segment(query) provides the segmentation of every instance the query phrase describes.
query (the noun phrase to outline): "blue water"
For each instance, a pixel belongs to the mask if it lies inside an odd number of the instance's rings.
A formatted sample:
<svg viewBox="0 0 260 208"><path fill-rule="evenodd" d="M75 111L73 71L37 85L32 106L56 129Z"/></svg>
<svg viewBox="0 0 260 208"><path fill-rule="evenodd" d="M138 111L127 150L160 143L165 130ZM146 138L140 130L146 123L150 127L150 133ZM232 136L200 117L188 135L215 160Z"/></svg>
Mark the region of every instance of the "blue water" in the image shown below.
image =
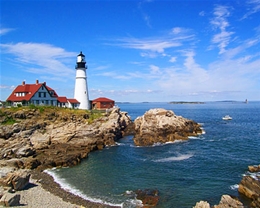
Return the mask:
<svg viewBox="0 0 260 208"><path fill-rule="evenodd" d="M247 170L247 165L260 164L260 102L249 102L248 104L236 102L210 102L203 104L179 104L157 103L131 103L117 104L122 111L127 111L133 120L138 116L142 115L148 110L152 108L163 108L173 110L175 114L191 119L202 124L205 133L197 137L193 137L186 141L148 147L135 147L132 140L132 136L127 136L120 140L117 146L107 148L103 150L90 153L89 157L79 165L71 168L67 168L57 169L49 171L64 188L93 201L98 201L107 204L115 204L124 207L135 207L138 202L130 192L139 189L158 189L160 198L159 202L157 207L162 208L174 207L175 208L191 208L200 200L208 201L211 205L218 204L222 195L227 194L233 195L241 197L237 191L237 186L242 178L242 176ZM222 116L229 114L233 119L229 121L222 120Z"/></svg>

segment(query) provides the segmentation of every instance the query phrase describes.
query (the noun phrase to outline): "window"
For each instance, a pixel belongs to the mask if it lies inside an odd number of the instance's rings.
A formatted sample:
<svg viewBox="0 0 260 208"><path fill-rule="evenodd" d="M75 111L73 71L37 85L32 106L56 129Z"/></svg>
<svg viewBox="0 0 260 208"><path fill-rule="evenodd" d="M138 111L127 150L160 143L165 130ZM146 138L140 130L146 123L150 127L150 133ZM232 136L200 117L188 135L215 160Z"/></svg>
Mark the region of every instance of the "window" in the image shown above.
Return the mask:
<svg viewBox="0 0 260 208"><path fill-rule="evenodd" d="M43 95L43 97L46 97L46 92L44 92Z"/></svg>
<svg viewBox="0 0 260 208"><path fill-rule="evenodd" d="M38 92L38 97L41 97L41 92Z"/></svg>

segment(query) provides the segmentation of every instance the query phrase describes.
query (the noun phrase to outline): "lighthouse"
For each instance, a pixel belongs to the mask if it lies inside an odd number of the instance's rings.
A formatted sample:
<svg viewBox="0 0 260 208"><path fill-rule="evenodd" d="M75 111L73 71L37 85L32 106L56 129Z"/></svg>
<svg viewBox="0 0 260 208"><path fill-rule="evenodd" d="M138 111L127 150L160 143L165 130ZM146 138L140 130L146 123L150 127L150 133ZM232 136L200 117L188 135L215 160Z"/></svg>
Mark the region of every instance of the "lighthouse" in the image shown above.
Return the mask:
<svg viewBox="0 0 260 208"><path fill-rule="evenodd" d="M77 61L75 69L76 69L76 78L75 85L74 98L78 100L80 102L79 109L84 109L88 110L90 109L90 105L88 93L87 81L86 70L87 68L85 59L85 55L81 54L83 53L81 51L80 53L77 57Z"/></svg>

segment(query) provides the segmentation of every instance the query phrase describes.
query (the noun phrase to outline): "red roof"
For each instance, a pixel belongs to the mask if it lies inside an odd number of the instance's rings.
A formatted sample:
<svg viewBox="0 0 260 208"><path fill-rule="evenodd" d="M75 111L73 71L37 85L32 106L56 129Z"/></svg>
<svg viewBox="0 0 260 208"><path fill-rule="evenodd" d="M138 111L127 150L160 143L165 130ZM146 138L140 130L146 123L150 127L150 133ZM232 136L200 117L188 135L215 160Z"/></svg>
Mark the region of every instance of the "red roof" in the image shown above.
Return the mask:
<svg viewBox="0 0 260 208"><path fill-rule="evenodd" d="M94 102L113 102L115 101L104 97L100 97L91 101Z"/></svg>
<svg viewBox="0 0 260 208"><path fill-rule="evenodd" d="M81 103L75 99L66 99L71 103Z"/></svg>
<svg viewBox="0 0 260 208"><path fill-rule="evenodd" d="M36 81L36 84L25 84L25 82L22 83L22 85L18 85L15 89L7 99L7 101L17 102L22 101L30 101L31 99L35 94L42 86L46 87L49 92L52 92L52 97L58 97L57 93L51 88L47 86L45 82L43 83L39 83L37 79ZM24 93L24 96L16 96L16 93Z"/></svg>
<svg viewBox="0 0 260 208"><path fill-rule="evenodd" d="M67 98L65 97L59 97L57 98L58 102L62 103L66 103L67 102Z"/></svg>
<svg viewBox="0 0 260 208"><path fill-rule="evenodd" d="M15 89L7 99L7 101L21 101L26 100L24 101L29 101L40 88L45 83L40 83L36 84L30 84L18 85ZM16 96L16 93L25 93L25 96Z"/></svg>
<svg viewBox="0 0 260 208"><path fill-rule="evenodd" d="M51 92L52 90L53 94L52 97L58 97L57 93L55 92L56 91L51 88L45 85L49 92L50 91Z"/></svg>

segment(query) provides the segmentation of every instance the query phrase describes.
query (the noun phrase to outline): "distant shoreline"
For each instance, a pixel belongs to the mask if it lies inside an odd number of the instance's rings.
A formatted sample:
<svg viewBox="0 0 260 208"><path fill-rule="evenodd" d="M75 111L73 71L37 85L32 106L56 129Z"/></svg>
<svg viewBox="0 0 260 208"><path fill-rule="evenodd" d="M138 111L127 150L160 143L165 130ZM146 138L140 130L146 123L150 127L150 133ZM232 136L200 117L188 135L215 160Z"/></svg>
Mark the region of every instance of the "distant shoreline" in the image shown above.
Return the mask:
<svg viewBox="0 0 260 208"><path fill-rule="evenodd" d="M171 101L173 102L169 102L169 104L205 104L205 102L193 102L179 101Z"/></svg>

